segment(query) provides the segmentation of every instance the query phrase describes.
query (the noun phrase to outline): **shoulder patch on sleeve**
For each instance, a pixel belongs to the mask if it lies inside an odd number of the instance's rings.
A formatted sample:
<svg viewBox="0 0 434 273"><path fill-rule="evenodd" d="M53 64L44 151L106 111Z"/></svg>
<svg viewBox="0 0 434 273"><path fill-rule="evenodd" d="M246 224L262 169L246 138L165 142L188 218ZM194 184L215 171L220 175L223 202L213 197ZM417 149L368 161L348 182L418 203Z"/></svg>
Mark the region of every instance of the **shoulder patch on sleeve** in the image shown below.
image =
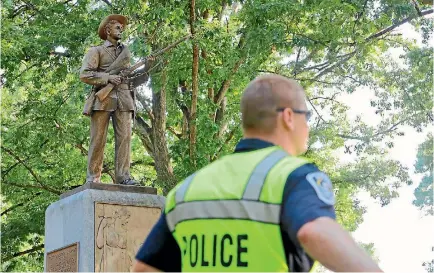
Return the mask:
<svg viewBox="0 0 434 273"><path fill-rule="evenodd" d="M319 171L317 172L313 172L306 175L306 179L311 185L314 189L319 199L321 200L328 205L332 205L331 206L335 204L335 199L332 184L329 178L325 173Z"/></svg>

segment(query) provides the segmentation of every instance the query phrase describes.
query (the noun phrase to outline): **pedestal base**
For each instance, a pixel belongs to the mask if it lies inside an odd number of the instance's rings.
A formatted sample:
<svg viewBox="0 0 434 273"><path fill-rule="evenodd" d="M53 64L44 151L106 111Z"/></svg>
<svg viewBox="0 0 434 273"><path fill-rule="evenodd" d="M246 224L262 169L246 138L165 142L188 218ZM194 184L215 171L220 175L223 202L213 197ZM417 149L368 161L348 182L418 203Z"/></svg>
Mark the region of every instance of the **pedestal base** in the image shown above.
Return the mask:
<svg viewBox="0 0 434 273"><path fill-rule="evenodd" d="M156 195L156 188L89 183L62 195L60 200L50 205L46 211L45 228L45 271L50 272L72 271L81 272L129 272L138 249L141 245L160 216L165 201L164 197Z"/></svg>

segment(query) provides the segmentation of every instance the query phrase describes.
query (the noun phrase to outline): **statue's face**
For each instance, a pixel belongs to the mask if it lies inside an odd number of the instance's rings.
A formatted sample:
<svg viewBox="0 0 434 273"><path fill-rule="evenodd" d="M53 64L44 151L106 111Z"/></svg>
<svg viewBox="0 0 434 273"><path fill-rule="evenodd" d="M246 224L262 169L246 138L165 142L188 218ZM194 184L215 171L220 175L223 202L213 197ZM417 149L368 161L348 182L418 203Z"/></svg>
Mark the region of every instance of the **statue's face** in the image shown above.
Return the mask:
<svg viewBox="0 0 434 273"><path fill-rule="evenodd" d="M110 26L107 32L107 36L112 38L116 40L120 40L122 38L122 34L124 29L122 24L118 22L115 23L110 25Z"/></svg>

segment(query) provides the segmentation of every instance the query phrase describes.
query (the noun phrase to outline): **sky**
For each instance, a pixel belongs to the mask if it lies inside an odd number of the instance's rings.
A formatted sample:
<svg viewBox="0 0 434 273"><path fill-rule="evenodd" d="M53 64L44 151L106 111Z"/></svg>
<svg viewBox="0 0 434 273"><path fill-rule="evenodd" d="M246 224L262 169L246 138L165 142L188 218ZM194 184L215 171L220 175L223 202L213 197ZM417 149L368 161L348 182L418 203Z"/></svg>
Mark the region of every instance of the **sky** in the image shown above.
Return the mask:
<svg viewBox="0 0 434 273"><path fill-rule="evenodd" d="M422 265L423 261L430 261L434 259L434 216L426 216L416 207L411 203L414 199L413 191L419 185L422 175L414 175L414 165L418 146L424 141L427 132L432 131L433 127L427 128L421 133L417 133L415 129L408 127L401 127L405 135L394 139L395 146L390 152L388 157L399 161L410 168L411 177L414 182L412 186L403 186L399 191L400 196L392 201L389 205L382 207L365 192L360 192L358 197L367 210L364 216L364 221L352 235L357 241L365 243L374 243L375 253L380 260L379 264L381 269L386 272L426 272ZM349 118L354 118L358 115L362 115L362 120L372 125L378 124L378 117L370 106L370 98L374 95L370 89L360 89L353 93L342 95L338 100L350 106L348 113ZM420 36L407 24L402 26L399 30L405 37L415 39L420 42ZM342 161L352 161L350 157L342 153L340 157ZM400 51L394 50L393 54L396 58ZM432 39L430 44L434 45Z"/></svg>
<svg viewBox="0 0 434 273"><path fill-rule="evenodd" d="M434 217L426 217L411 203L414 199L413 191L420 181L422 176L413 174L418 145L423 142L428 131L418 133L412 128L402 126L405 136L395 138L395 145L389 154L389 158L398 160L403 164L410 168L411 177L414 182L413 186L403 186L399 191L400 196L392 201L389 205L382 207L364 191L357 196L368 211L364 216L364 221L352 235L357 241L365 243L374 243L375 253L380 258L380 267L386 272L426 272L421 263L434 259L434 252L430 250L434 245ZM348 115L353 118L358 114L363 114L362 120L375 124L378 118L369 104L370 90L359 90L351 95L343 96L339 99L351 106ZM347 155L342 155L341 160L345 161L350 160Z"/></svg>

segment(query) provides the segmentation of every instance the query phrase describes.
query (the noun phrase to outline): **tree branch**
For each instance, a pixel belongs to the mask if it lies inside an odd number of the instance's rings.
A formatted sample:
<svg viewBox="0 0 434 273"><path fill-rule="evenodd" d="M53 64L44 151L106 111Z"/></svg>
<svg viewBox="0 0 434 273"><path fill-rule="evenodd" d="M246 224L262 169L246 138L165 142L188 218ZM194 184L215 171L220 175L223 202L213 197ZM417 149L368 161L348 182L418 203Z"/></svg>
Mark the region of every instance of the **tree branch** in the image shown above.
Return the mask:
<svg viewBox="0 0 434 273"><path fill-rule="evenodd" d="M199 88L198 84L199 54L199 48L198 43L195 36L195 25L196 21L195 6L195 0L190 0L190 32L193 37L193 49L192 72L192 89L191 98L190 117L189 126L190 124L189 137L190 143L189 147L190 153L190 159L193 165L196 166L196 131L197 127L196 124L197 106L198 88Z"/></svg>
<svg viewBox="0 0 434 273"><path fill-rule="evenodd" d="M225 147L233 137L235 133L235 132L238 128L239 127L234 127L229 133L224 143L218 150L211 159L211 162L217 159L223 149L223 147Z"/></svg>
<svg viewBox="0 0 434 273"><path fill-rule="evenodd" d="M135 123L134 130L139 137L142 142L142 143L147 151L151 157L155 160L154 150L152 138L152 128L147 124L143 118L136 114L135 119Z"/></svg>
<svg viewBox="0 0 434 273"><path fill-rule="evenodd" d="M75 146L76 148L80 150L81 154L84 156L88 156L88 151L84 148L82 143L77 143Z"/></svg>
<svg viewBox="0 0 434 273"><path fill-rule="evenodd" d="M320 114L312 102L308 97L307 99L309 103L310 103L314 110L317 114L320 119L325 123L329 123L326 121L325 121L321 114Z"/></svg>
<svg viewBox="0 0 434 273"><path fill-rule="evenodd" d="M314 81L315 80L332 71L333 69L349 60L351 58L357 53L357 49L349 53L337 57L339 58L344 57L344 58L335 63L330 66L330 62L329 61L319 64L308 67L302 70L305 71L316 69L323 69L314 77ZM399 22L373 34L366 38L365 39L365 43L371 40L379 37L390 32L396 28L418 17L419 16L410 16L400 21ZM422 11L420 16L425 16L433 13L434 11L433 9Z"/></svg>
<svg viewBox="0 0 434 273"><path fill-rule="evenodd" d="M298 70L301 68L312 59L315 54L317 54L318 50L319 49L315 48L303 59L298 61ZM297 71L297 75L298 74L306 70L307 69L303 69L300 71ZM285 66L289 67L289 63L287 64L282 64L282 67Z"/></svg>
<svg viewBox="0 0 434 273"><path fill-rule="evenodd" d="M42 194L42 192L39 192L35 194L28 198L29 199L25 201L27 202L22 202L12 206L9 208L3 211L0 216L2 216L19 207L22 207L23 206L30 201L36 197Z"/></svg>
<svg viewBox="0 0 434 273"><path fill-rule="evenodd" d="M190 112L189 108L180 100L181 99L175 98L176 103L182 112L183 114L182 133L182 138L187 137L188 133L189 124L190 118ZM186 83L185 81L181 80L179 83L179 87L181 90L181 92L183 95L184 96L187 90Z"/></svg>
<svg viewBox="0 0 434 273"><path fill-rule="evenodd" d="M182 133L179 133L175 131L175 129L170 126L167 126L168 131L175 135L178 139L181 139L182 137Z"/></svg>
<svg viewBox="0 0 434 273"><path fill-rule="evenodd" d="M428 9L430 10L425 10L420 12L420 15L415 16L417 15L410 16L402 20L397 23L390 26L370 36L365 39L367 41L377 38L385 34L406 23L418 17L422 17L433 13L434 11L433 9Z"/></svg>
<svg viewBox="0 0 434 273"><path fill-rule="evenodd" d="M337 103L341 104L339 103L342 103L334 99L334 96L330 97L332 98L328 97L324 97L319 96L315 97L310 98L311 101L319 99L325 100L329 100L333 102Z"/></svg>
<svg viewBox="0 0 434 273"><path fill-rule="evenodd" d="M330 82L318 80L314 78L303 78L297 79L297 78L295 79L301 82L305 81L310 82L315 82L324 84L329 85L338 85L342 83L338 82Z"/></svg>
<svg viewBox="0 0 434 273"><path fill-rule="evenodd" d="M222 0L220 12L218 14L219 21L222 22L223 18L224 11L226 7L227 3L227 1L226 0Z"/></svg>
<svg viewBox="0 0 434 273"><path fill-rule="evenodd" d="M149 118L151 121L151 123L154 119L154 116L151 109L149 107L148 103L148 99L144 96L141 94L137 92L137 96L136 96L138 100L142 105L147 113Z"/></svg>
<svg viewBox="0 0 434 273"><path fill-rule="evenodd" d="M22 8L26 8L24 10L28 9L28 8L27 4L24 4L15 9L11 15L8 17L11 19L15 18L16 16L20 14Z"/></svg>
<svg viewBox="0 0 434 273"><path fill-rule="evenodd" d="M303 34L299 33L294 33L294 35L298 35L299 36L307 39L317 44L320 44L327 48L328 48L328 44L326 43L330 43L329 39L328 41L320 41L312 38ZM301 31L300 30L300 29L297 30ZM298 24L297 27L298 28Z"/></svg>
<svg viewBox="0 0 434 273"><path fill-rule="evenodd" d="M365 11L368 1L369 0L365 0L364 4L361 11L357 13L356 21L355 21L353 26L352 33L355 33L355 28L358 23L362 17L362 16Z"/></svg>
<svg viewBox="0 0 434 273"><path fill-rule="evenodd" d="M422 14L419 7L418 3L414 0L412 0L412 1L417 12L419 16L422 16Z"/></svg>
<svg viewBox="0 0 434 273"><path fill-rule="evenodd" d="M360 81L349 75L340 75L344 78L347 78L353 81L354 82L359 84L360 85L364 85L364 83Z"/></svg>
<svg viewBox="0 0 434 273"><path fill-rule="evenodd" d="M32 168L31 168L22 160L9 149L8 149L3 146L0 148L5 151L10 155L28 170L31 175L40 186L44 189L54 193L61 194L61 192L57 190L47 186L42 183L40 179L37 175L33 170Z"/></svg>
<svg viewBox="0 0 434 273"><path fill-rule="evenodd" d="M385 134L389 133L393 131L401 124L409 120L412 117L408 117L394 124L390 127L388 129L382 130L380 132L380 130L373 134L369 136L353 136L341 134L336 135L342 138L347 139L359 140L364 142L368 142L371 141L372 138Z"/></svg>
<svg viewBox="0 0 434 273"><path fill-rule="evenodd" d="M298 50L295 63L294 66L293 71L292 73L295 78L297 76L299 61L300 56L302 48L300 47Z"/></svg>
<svg viewBox="0 0 434 273"><path fill-rule="evenodd" d="M15 163L6 170L1 172L1 176L2 180L4 180L8 173L12 170L17 166L20 165L20 162L17 162ZM26 161L29 159L26 159L22 161Z"/></svg>
<svg viewBox="0 0 434 273"><path fill-rule="evenodd" d="M314 80L318 79L324 75L330 72L336 67L346 62L354 56L357 52L356 50L350 53L346 54L347 56L341 60L326 68L317 74L314 78Z"/></svg>
<svg viewBox="0 0 434 273"><path fill-rule="evenodd" d="M232 79L232 78L236 73L243 62L245 61L246 57L241 57L235 64L231 71L231 72L227 79L223 81L223 82L218 92L215 96L214 99L214 103L218 105L219 104L220 104L222 100L230 86Z"/></svg>
<svg viewBox="0 0 434 273"><path fill-rule="evenodd" d="M321 70L325 68L332 63L329 62L331 61L328 61L315 65L304 68L303 71L307 71L309 70L316 69ZM337 59L344 58L355 53L355 51L348 53L342 55L336 56Z"/></svg>
<svg viewBox="0 0 434 273"><path fill-rule="evenodd" d="M53 191L49 189L47 189L41 186L37 185L31 185L23 183L24 184L19 184L7 181L8 180L3 180L2 183L6 184L4 185L12 186L20 188L31 188L35 189L44 190L57 195L60 195L61 193L57 191Z"/></svg>
<svg viewBox="0 0 434 273"><path fill-rule="evenodd" d="M33 247L33 248L23 251L15 253L10 256L7 256L2 259L2 262L4 262L20 256L21 256L38 251L44 248L44 244L40 244L38 245Z"/></svg>

